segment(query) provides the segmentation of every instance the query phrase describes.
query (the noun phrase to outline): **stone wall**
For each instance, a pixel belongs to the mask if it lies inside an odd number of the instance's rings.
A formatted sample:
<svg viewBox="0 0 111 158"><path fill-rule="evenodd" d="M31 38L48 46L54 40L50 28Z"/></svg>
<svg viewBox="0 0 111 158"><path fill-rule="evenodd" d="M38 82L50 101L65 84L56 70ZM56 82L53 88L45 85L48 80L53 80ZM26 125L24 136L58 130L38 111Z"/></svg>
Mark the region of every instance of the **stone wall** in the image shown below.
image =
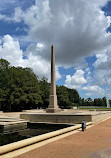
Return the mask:
<svg viewBox="0 0 111 158"><path fill-rule="evenodd" d="M49 113L43 114L34 114L36 113L30 114L32 113L28 114L21 114L20 117L22 119L28 120L30 122L39 122L54 123L65 123L78 124L82 122L83 121L89 122L93 122L94 123L102 120L106 118L111 117L111 112L99 112L95 114L78 114L80 115L74 114L48 114Z"/></svg>

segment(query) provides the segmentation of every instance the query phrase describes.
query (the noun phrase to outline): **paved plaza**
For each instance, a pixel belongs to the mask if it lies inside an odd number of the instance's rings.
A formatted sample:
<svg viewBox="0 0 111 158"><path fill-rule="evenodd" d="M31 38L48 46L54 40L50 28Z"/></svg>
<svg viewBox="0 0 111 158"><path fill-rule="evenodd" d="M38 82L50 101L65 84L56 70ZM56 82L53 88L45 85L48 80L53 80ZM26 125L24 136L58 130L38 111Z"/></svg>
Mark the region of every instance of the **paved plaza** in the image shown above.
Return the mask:
<svg viewBox="0 0 111 158"><path fill-rule="evenodd" d="M76 132L70 135L68 135L65 137L60 137L63 139L55 139L55 141L49 141L49 143L47 144L43 143L43 145L38 147L34 147L37 144L34 144L32 149L30 145L30 150L26 150L25 148L19 149L23 151L21 153L18 149L17 151L17 155L19 156L14 157L13 151L12 154L13 156L11 157L18 158L44 158L70 158L96 158L110 158L111 152L111 118L107 120L93 125L84 132L81 131L81 129L77 130L78 131L76 134ZM46 112L43 110L29 110L29 111L10 113L0 113L0 119L2 123L7 123L5 124L12 122L20 121L20 114L27 113L34 113L43 114ZM85 110L64 110L66 111L61 111L61 114L76 114L80 115L84 113L85 115L90 114L94 115L100 113L104 113L102 112L91 111ZM6 156L2 156L2 158L7 158ZM10 155L8 158L10 157L11 158Z"/></svg>
<svg viewBox="0 0 111 158"><path fill-rule="evenodd" d="M88 129L84 132L81 131L72 135L69 136L56 141L43 146L36 149L30 151L21 155L14 157L17 158L58 158L110 158L111 156L111 119L109 119L105 121L95 125Z"/></svg>

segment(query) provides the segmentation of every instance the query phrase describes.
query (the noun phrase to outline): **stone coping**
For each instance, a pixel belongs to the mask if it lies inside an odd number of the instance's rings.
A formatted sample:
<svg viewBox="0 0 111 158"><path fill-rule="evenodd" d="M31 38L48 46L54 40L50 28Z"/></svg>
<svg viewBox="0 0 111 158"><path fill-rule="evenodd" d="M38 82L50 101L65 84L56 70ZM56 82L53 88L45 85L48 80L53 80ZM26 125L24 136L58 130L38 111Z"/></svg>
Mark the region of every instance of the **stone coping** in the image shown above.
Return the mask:
<svg viewBox="0 0 111 158"><path fill-rule="evenodd" d="M32 113L34 112L30 113L25 113L25 115L32 115L30 114L37 115L46 115L47 116L52 115L59 116L61 115L64 116L62 115L67 116L74 116L72 115L77 116L75 115L79 116L77 115L82 116L86 115L89 116L98 115L107 113L111 113L111 111L92 111L94 112L91 111L86 113L82 112L68 113ZM22 115L21 113L20 115Z"/></svg>
<svg viewBox="0 0 111 158"><path fill-rule="evenodd" d="M68 114L60 113L62 114L56 113L25 113L26 116L27 115L32 115L30 114L34 115L38 115L51 116L71 116L75 115L73 116L80 115L80 116L83 115L82 116L86 115L90 116L88 115L92 115L93 114L81 114L75 113L77 114L72 114L66 113ZM25 114L20 114L20 115L24 115Z"/></svg>
<svg viewBox="0 0 111 158"><path fill-rule="evenodd" d="M17 124L25 123L29 122L25 120L23 121L11 122L0 122L0 126L10 125Z"/></svg>
<svg viewBox="0 0 111 158"><path fill-rule="evenodd" d="M32 122L30 123L41 124L50 124L55 125L53 124L60 125L68 125L73 126L77 124L73 123L61 123L49 122Z"/></svg>
<svg viewBox="0 0 111 158"><path fill-rule="evenodd" d="M39 112L37 113L43 112L46 110L44 109L33 109L29 110L22 110L22 112Z"/></svg>

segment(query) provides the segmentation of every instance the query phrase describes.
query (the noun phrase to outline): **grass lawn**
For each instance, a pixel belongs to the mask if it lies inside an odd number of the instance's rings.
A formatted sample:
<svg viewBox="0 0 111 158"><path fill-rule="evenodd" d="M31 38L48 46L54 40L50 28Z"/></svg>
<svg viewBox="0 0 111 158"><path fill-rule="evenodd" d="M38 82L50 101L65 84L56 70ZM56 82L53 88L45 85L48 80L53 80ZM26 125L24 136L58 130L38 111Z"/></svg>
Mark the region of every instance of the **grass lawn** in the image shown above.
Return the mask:
<svg viewBox="0 0 111 158"><path fill-rule="evenodd" d="M111 110L111 108L106 108L108 107L104 108L105 107L101 108L97 107L99 108L94 107L96 108L89 108L85 107L85 108L80 107L80 108L77 109L104 109L102 110L107 109Z"/></svg>

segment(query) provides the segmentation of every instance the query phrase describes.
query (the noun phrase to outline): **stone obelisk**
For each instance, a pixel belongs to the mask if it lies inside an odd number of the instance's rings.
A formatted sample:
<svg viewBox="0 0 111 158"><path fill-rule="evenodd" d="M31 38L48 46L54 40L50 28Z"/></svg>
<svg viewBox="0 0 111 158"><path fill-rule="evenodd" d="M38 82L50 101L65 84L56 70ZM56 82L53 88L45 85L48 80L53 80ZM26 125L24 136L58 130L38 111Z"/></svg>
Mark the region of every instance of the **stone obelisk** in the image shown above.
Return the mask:
<svg viewBox="0 0 111 158"><path fill-rule="evenodd" d="M47 113L53 113L60 112L60 108L58 108L57 99L56 90L56 86L55 71L55 54L54 45L52 45L51 48L51 87L50 92L49 105L47 109L46 110Z"/></svg>

